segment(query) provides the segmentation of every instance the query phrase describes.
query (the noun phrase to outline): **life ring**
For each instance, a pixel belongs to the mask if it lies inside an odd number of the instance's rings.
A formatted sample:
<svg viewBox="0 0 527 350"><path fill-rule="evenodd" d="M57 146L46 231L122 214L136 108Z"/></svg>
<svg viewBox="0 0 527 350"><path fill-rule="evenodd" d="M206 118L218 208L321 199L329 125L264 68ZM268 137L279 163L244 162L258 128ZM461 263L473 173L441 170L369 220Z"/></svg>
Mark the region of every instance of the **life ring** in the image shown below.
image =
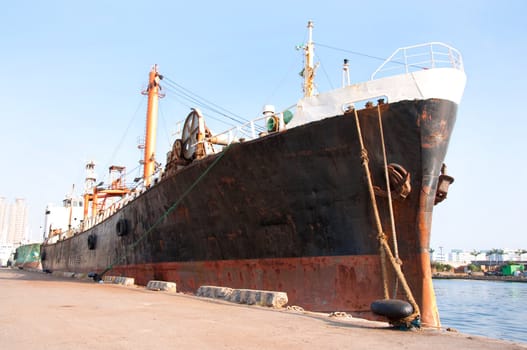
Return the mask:
<svg viewBox="0 0 527 350"><path fill-rule="evenodd" d="M126 219L119 219L116 225L116 232L118 236L123 236L128 234L128 223Z"/></svg>

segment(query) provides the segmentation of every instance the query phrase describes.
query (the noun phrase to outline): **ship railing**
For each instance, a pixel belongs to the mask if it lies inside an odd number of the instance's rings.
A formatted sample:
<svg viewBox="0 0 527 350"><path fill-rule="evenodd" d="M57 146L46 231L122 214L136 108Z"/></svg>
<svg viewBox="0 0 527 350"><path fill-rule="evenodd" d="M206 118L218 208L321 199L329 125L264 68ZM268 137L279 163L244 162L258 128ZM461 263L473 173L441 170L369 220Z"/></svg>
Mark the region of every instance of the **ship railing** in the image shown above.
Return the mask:
<svg viewBox="0 0 527 350"><path fill-rule="evenodd" d="M446 44L439 42L428 43L399 48L375 70L371 76L371 80L377 79L382 77L436 68L452 68L464 71L462 56L458 50Z"/></svg>
<svg viewBox="0 0 527 350"><path fill-rule="evenodd" d="M268 116L262 116L254 119L244 124L237 126L231 128L223 132L213 135L218 139L222 139L228 144L237 141L241 139L246 139L251 140L257 138L262 132L266 130L265 123Z"/></svg>
<svg viewBox="0 0 527 350"><path fill-rule="evenodd" d="M214 138L223 140L221 144L226 145L244 140L251 140L268 134L267 123L270 116L260 116L256 118L238 126L235 126L221 133L213 135ZM141 194L145 192L147 188L141 184L132 191L119 200L98 213L87 218L82 224L81 231L85 231L105 220L117 212L130 202L137 198ZM283 113L276 113L274 116L280 117ZM290 106L287 110L293 109L296 106ZM209 140L199 142L210 142L210 138ZM156 177L154 182L157 182L158 178Z"/></svg>
<svg viewBox="0 0 527 350"><path fill-rule="evenodd" d="M218 145L226 146L232 143L252 140L280 130L286 129L286 127L283 116L285 111L289 111L295 108L296 104L287 108L282 112L278 112L271 115L260 116L238 126L235 126L220 133L214 135L204 140L191 145L192 148L198 144L209 142ZM280 127L269 131L268 124L270 118L274 118L274 121L279 120Z"/></svg>
<svg viewBox="0 0 527 350"><path fill-rule="evenodd" d="M105 220L116 213L123 208L127 204L135 199L141 194L146 191L146 187L140 186L133 191L128 193L119 200L112 204L95 215L92 215L82 222L80 229L80 231L85 231L94 226Z"/></svg>

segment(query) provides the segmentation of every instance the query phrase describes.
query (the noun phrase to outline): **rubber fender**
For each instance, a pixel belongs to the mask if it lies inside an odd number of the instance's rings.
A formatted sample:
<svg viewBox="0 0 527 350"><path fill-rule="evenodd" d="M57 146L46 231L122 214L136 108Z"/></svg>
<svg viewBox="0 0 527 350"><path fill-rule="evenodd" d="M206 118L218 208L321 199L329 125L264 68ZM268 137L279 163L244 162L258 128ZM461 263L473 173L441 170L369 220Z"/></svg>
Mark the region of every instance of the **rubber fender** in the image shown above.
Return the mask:
<svg viewBox="0 0 527 350"><path fill-rule="evenodd" d="M46 259L47 255L46 256L46 251L42 251L41 254L41 258L40 256L41 261L47 260Z"/></svg>
<svg viewBox="0 0 527 350"><path fill-rule="evenodd" d="M373 302L370 307L372 312L378 315L384 316L391 320L399 320L409 316L413 313L413 308L411 304L405 301L397 299L381 299Z"/></svg>
<svg viewBox="0 0 527 350"><path fill-rule="evenodd" d="M90 234L87 239L88 249L90 250L94 250L96 246L97 236L94 234Z"/></svg>
<svg viewBox="0 0 527 350"><path fill-rule="evenodd" d="M128 234L128 221L125 219L119 219L116 225L116 232L118 236L123 236Z"/></svg>

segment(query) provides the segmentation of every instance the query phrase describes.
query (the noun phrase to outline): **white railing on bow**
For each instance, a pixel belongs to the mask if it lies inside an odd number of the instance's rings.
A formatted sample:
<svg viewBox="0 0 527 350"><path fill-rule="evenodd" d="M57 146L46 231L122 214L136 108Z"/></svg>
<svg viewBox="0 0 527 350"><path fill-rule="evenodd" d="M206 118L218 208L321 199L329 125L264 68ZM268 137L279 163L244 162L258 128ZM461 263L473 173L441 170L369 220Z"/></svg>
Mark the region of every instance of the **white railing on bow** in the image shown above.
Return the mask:
<svg viewBox="0 0 527 350"><path fill-rule="evenodd" d="M386 76L413 72L416 71L437 68L454 68L463 71L463 63L461 54L458 50L446 44L438 42L429 43L411 46L397 49L371 76L371 80Z"/></svg>

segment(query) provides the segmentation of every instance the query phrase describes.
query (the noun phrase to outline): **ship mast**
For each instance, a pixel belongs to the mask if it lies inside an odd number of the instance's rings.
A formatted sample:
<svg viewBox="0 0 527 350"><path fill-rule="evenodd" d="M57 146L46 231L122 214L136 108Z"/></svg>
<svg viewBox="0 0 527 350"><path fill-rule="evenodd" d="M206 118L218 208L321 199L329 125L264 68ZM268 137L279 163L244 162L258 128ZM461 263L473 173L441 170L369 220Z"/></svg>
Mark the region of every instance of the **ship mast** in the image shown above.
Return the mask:
<svg viewBox="0 0 527 350"><path fill-rule="evenodd" d="M315 67L313 62L314 56L314 44L312 38L313 21L309 21L307 26L308 30L308 43L304 46L305 58L305 65L303 73L304 81L304 97L308 97L313 96L314 90L314 83Z"/></svg>
<svg viewBox="0 0 527 350"><path fill-rule="evenodd" d="M149 74L149 81L148 88L141 93L148 95L148 104L147 113L146 130L144 150L144 166L143 177L145 186L149 186L151 182L151 178L155 171L156 163L155 155L156 137L158 114L159 88L159 82L163 77L157 72L157 65L154 65Z"/></svg>
<svg viewBox="0 0 527 350"><path fill-rule="evenodd" d="M75 184L72 185L72 190L69 199L69 210L68 227L68 231L71 231L72 225L72 218L73 212L72 214L73 208L73 200Z"/></svg>

